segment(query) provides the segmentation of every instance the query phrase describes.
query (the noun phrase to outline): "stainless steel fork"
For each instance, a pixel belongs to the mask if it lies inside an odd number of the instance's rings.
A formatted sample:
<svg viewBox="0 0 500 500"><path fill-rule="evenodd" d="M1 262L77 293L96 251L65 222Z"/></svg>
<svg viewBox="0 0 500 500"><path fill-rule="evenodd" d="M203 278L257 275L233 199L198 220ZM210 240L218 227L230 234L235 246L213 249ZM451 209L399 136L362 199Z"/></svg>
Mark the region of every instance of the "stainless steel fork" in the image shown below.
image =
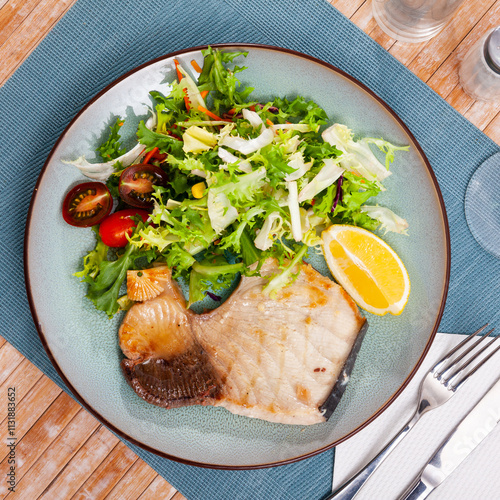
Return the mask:
<svg viewBox="0 0 500 500"><path fill-rule="evenodd" d="M418 406L414 414L408 422L377 456L372 459L364 468L359 471L338 489L324 500L350 500L354 498L366 482L377 469L385 459L413 427L422 415L433 409L438 407L450 399L463 383L500 349L499 344L472 367L472 363L495 342L499 339L500 335L492 338L479 349L475 349L487 339L494 329L492 329L475 341L470 342L489 325L486 324L459 344L430 369L420 385Z"/></svg>

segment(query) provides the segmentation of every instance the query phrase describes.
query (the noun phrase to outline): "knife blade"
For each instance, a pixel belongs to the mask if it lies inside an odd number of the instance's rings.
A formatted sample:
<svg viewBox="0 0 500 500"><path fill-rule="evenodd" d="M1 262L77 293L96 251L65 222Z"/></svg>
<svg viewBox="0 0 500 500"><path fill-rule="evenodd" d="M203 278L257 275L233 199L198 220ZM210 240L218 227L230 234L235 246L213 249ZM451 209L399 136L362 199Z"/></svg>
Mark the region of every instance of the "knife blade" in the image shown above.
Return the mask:
<svg viewBox="0 0 500 500"><path fill-rule="evenodd" d="M419 473L414 480L398 500L421 500L425 498L447 478L486 437L500 421L500 377L477 404L455 428L441 444L433 456Z"/></svg>

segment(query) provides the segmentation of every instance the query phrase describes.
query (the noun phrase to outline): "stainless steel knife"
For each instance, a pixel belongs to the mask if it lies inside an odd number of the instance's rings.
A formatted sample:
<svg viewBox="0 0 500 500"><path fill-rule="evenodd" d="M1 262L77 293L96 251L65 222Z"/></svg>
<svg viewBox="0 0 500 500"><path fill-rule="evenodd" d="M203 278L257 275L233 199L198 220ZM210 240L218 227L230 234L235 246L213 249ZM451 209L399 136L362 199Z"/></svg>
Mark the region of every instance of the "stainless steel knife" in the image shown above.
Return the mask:
<svg viewBox="0 0 500 500"><path fill-rule="evenodd" d="M425 498L449 476L462 462L483 440L495 427L500 421L500 377L465 418L459 423L443 442L434 455L398 500L420 500Z"/></svg>

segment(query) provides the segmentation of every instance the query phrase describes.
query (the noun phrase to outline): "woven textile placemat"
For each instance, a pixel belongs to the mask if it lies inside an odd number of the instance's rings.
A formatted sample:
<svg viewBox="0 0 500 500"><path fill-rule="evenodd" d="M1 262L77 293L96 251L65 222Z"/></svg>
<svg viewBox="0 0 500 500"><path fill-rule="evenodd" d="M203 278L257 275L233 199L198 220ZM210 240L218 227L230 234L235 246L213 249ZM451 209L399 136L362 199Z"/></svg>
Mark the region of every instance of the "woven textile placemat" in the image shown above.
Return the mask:
<svg viewBox="0 0 500 500"><path fill-rule="evenodd" d="M43 350L30 314L23 279L23 244L25 223L31 194L44 161L58 137L78 111L105 86L127 71L151 59L179 49L215 43L261 43L294 49L317 57L342 69L368 86L391 106L415 135L430 161L442 190L450 223L452 254L451 280L447 304L440 329L449 332L473 331L482 320L498 324L500 317L500 261L482 250L470 233L465 218L463 204L467 183L475 169L500 148L456 111L381 47L324 0L304 0L297 2L282 0L193 0L187 1L133 0L79 0L0 90L0 128L2 137L0 155L2 251L0 257L3 330L1 334L26 357L63 388L63 384ZM189 499L318 499L327 494L331 484L333 450L291 465L252 471L221 471L191 467L164 459L132 446L135 452Z"/></svg>

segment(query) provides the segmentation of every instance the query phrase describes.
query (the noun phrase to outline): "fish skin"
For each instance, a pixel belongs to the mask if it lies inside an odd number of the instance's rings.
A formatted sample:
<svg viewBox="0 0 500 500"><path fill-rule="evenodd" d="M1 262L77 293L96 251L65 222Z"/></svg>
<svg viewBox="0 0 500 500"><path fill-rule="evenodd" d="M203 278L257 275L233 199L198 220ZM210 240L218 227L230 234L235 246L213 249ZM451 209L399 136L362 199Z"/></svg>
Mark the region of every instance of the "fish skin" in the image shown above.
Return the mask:
<svg viewBox="0 0 500 500"><path fill-rule="evenodd" d="M293 284L279 291L276 297L271 298L261 292L267 281L265 276L278 272L277 264L270 258L261 269L262 277L243 277L232 295L218 308L203 314L196 314L185 308L185 301L166 267L170 282L158 297L133 306L126 315L119 331L120 344L124 353L129 359L121 363L128 381L137 393L146 400L160 406L173 407L191 404L208 404L224 407L233 413L280 423L306 425L325 422L324 412L320 408L330 394L350 355L360 330L366 321L352 300L341 287L306 264L302 264L300 274ZM194 351L203 353L203 377L192 381L196 387L186 392L195 396L173 401L167 388L151 387L151 378L141 380L139 365L153 358L159 358L169 361ZM211 391L204 390L211 383ZM157 385L163 384L158 376Z"/></svg>

